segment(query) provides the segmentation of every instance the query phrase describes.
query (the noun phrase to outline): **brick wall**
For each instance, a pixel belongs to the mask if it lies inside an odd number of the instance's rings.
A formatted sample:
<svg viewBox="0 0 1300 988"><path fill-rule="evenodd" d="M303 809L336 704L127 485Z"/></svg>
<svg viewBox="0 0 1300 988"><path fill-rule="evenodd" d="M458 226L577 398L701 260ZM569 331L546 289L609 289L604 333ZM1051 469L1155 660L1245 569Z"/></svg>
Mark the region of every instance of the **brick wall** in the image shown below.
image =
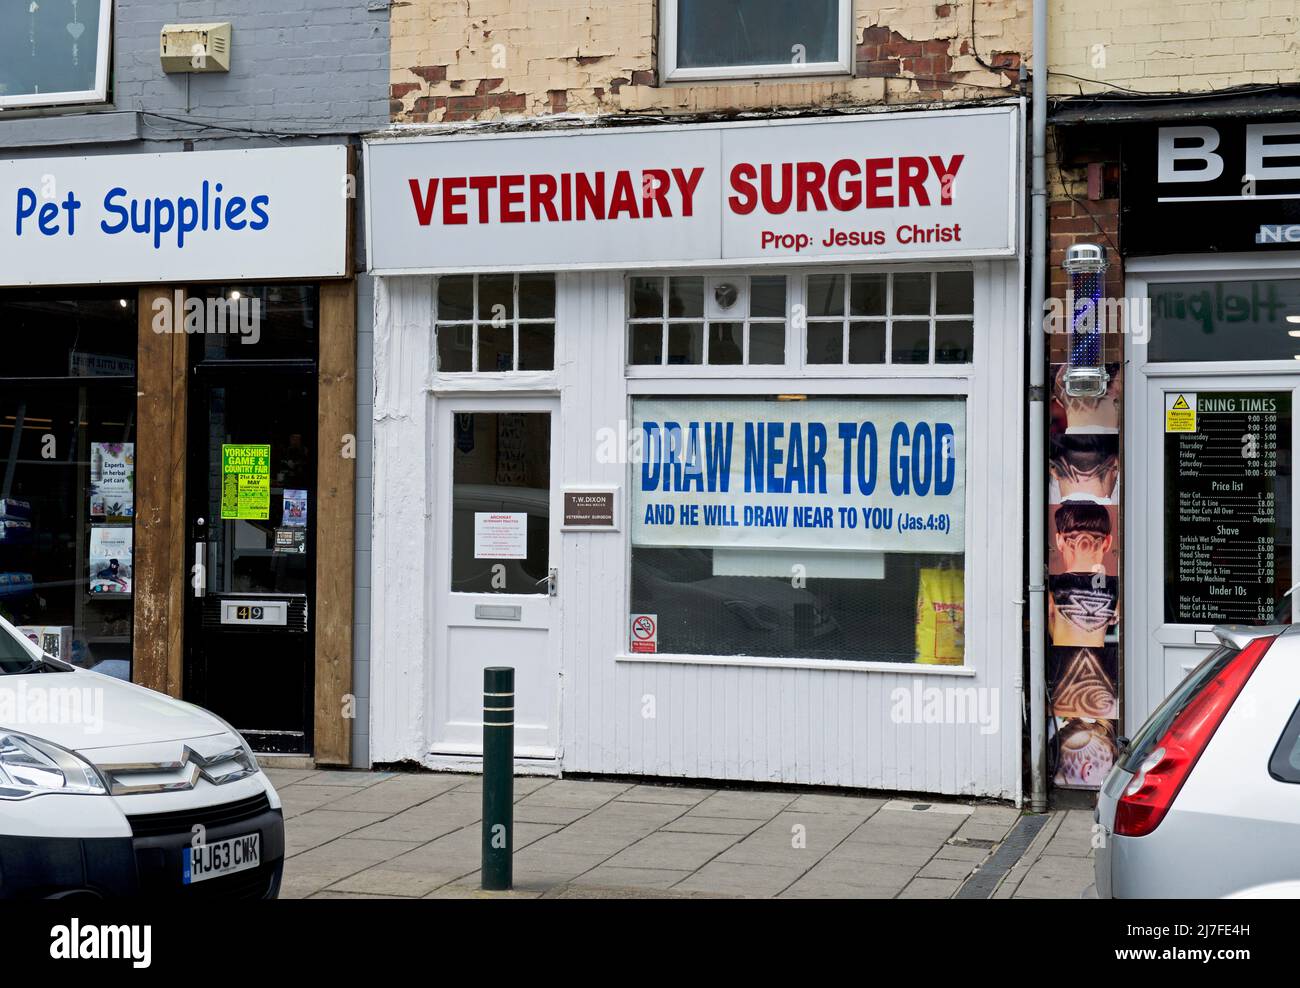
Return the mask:
<svg viewBox="0 0 1300 988"><path fill-rule="evenodd" d="M1300 81L1300 4L1292 0L1050 0L1049 25L1052 70L1058 74L1052 79L1052 92L1059 95L1098 92L1099 85L1065 77L1064 73L1101 83L1147 91L1204 91L1251 83L1275 84Z"/></svg>
<svg viewBox="0 0 1300 988"><path fill-rule="evenodd" d="M1029 47L1029 0L978 0L973 37L970 3L909 2L892 5L858 2L855 7L855 72L852 77L659 85L657 56L658 2L634 0L604 6L571 0L413 0L392 8L391 114L394 121L410 123L454 122L552 114L699 113L996 97L1013 90L1021 57Z"/></svg>

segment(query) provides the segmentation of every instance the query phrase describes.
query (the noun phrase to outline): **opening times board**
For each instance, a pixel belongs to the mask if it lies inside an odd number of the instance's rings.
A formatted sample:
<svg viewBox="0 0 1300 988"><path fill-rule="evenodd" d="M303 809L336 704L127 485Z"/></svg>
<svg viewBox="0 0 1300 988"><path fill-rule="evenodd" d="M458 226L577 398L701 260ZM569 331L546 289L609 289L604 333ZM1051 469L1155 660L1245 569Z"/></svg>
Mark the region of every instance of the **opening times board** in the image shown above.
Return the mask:
<svg viewBox="0 0 1300 988"><path fill-rule="evenodd" d="M1167 396L1166 409L1187 409L1166 417L1165 448L1165 621L1184 624L1272 624L1278 601L1291 583L1291 396L1289 392L1200 392Z"/></svg>

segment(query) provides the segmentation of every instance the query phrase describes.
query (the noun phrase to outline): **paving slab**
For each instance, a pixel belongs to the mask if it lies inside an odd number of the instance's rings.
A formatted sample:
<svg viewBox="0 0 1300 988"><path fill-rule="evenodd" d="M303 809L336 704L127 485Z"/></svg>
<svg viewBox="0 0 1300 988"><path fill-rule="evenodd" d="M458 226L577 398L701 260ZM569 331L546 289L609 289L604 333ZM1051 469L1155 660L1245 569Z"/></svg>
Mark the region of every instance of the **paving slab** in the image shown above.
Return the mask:
<svg viewBox="0 0 1300 988"><path fill-rule="evenodd" d="M695 871L733 845L738 839L731 835L657 832L649 835L610 858L606 864L612 867L666 869L679 870L687 873Z"/></svg>
<svg viewBox="0 0 1300 988"><path fill-rule="evenodd" d="M283 812L286 820L356 794L359 790L354 787L303 785L294 784L277 790L282 802Z"/></svg>
<svg viewBox="0 0 1300 988"><path fill-rule="evenodd" d="M729 863L715 860L708 863L704 867L673 887L673 891L694 892L731 897L748 897L761 898L777 896L801 877L805 869L794 867L772 867L760 865Z"/></svg>
<svg viewBox="0 0 1300 988"><path fill-rule="evenodd" d="M615 797L618 801L660 803L674 804L690 806L695 805L717 792L717 790L709 789L637 784Z"/></svg>
<svg viewBox="0 0 1300 988"><path fill-rule="evenodd" d="M762 820L737 818L719 818L690 815L684 815L668 822L659 829L663 832L673 832L715 834L728 834L738 836L748 835L765 824Z"/></svg>
<svg viewBox="0 0 1300 988"><path fill-rule="evenodd" d="M375 772L355 770L316 770L294 784L299 785L345 786L363 788L394 777L395 773L387 772Z"/></svg>
<svg viewBox="0 0 1300 988"><path fill-rule="evenodd" d="M617 867L606 864L602 864L585 873L578 876L569 884L573 886L592 886L611 889L630 888L642 889L649 888L667 891L690 875L690 871L650 868Z"/></svg>
<svg viewBox="0 0 1300 988"><path fill-rule="evenodd" d="M783 810L797 798L797 794L777 792L751 792L726 790L718 792L697 804L690 812L697 815L715 817L736 817L767 820Z"/></svg>
<svg viewBox="0 0 1300 988"><path fill-rule="evenodd" d="M919 898L924 899L942 899L951 898L961 885L960 881L934 878L916 878L905 887L898 897L905 899Z"/></svg>
<svg viewBox="0 0 1300 988"><path fill-rule="evenodd" d="M299 854L375 823L383 819L383 814L354 811L335 811L327 809L315 809L300 815L286 822L286 859Z"/></svg>

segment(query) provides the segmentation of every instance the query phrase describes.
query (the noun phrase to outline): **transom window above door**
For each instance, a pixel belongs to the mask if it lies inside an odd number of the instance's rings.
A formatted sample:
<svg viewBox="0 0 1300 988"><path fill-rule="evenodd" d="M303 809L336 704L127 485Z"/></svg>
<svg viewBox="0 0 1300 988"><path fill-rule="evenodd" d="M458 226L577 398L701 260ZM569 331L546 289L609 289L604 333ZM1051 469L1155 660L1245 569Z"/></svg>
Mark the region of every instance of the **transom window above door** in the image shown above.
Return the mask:
<svg viewBox="0 0 1300 988"><path fill-rule="evenodd" d="M554 274L483 274L438 277L435 294L436 370L440 373L490 373L554 370L556 311L556 286Z"/></svg>
<svg viewBox="0 0 1300 988"><path fill-rule="evenodd" d="M717 0L663 0L660 43L664 80L671 81L821 74L848 74L851 70L852 28L852 0Z"/></svg>

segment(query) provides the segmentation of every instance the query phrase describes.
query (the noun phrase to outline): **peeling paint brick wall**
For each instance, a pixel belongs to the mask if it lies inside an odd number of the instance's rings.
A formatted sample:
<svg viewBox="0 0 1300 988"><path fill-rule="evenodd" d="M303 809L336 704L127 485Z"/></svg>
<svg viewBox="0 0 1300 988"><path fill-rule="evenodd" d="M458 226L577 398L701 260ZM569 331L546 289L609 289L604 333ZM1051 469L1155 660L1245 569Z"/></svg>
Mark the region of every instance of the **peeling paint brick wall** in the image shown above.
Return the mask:
<svg viewBox="0 0 1300 988"><path fill-rule="evenodd" d="M658 2L633 0L605 6L566 0L397 0L392 7L390 113L395 123L444 123L560 114L725 113L776 108L837 107L915 101L997 98L1013 93L1019 69L1030 43L1029 0L980 0L950 3L855 4L853 76L660 85L657 55Z"/></svg>
<svg viewBox="0 0 1300 988"><path fill-rule="evenodd" d="M1239 85L1300 82L1300 1L1290 0L1051 0L1049 19L1051 59L1053 95L1096 93L1107 84L1150 92L1185 92L1221 89Z"/></svg>

